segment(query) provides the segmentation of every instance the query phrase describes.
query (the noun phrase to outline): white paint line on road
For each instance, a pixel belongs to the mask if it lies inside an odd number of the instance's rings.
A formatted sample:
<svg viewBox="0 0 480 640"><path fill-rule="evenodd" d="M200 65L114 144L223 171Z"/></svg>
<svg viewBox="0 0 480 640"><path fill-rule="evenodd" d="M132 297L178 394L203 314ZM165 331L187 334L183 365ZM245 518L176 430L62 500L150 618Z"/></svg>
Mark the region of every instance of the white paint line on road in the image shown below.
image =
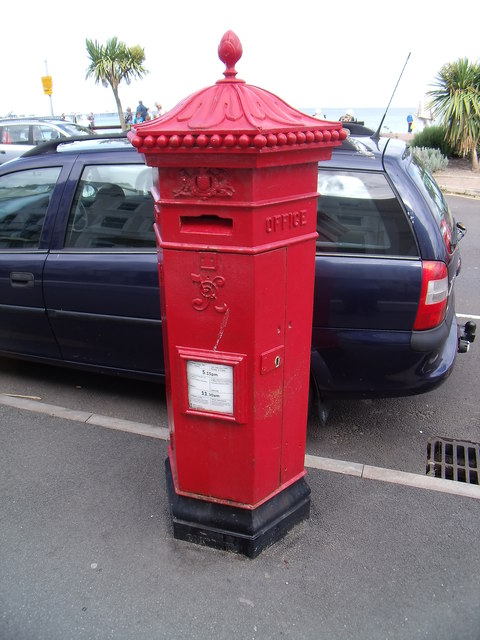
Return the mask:
<svg viewBox="0 0 480 640"><path fill-rule="evenodd" d="M4 394L0 394L0 403L6 405L17 408L62 418L75 421L86 422L92 414L84 411L77 411L58 406L45 403L35 400L31 400L26 398L13 395Z"/></svg>
<svg viewBox="0 0 480 640"><path fill-rule="evenodd" d="M309 468L348 475L364 479L379 481L473 498L480 499L480 486L400 471L306 454L305 459L305 466ZM12 407L79 422L89 425L107 428L164 440L169 440L169 431L165 428L77 410L73 410L62 407L3 393L0 397L0 404Z"/></svg>
<svg viewBox="0 0 480 640"><path fill-rule="evenodd" d="M168 429L145 424L82 411L69 409L59 406L19 397L6 394L0 394L0 404L6 405L17 408L84 423L89 425L100 426L108 428L165 440L169 440L169 434Z"/></svg>
<svg viewBox="0 0 480 640"><path fill-rule="evenodd" d="M311 468L334 472L358 477L362 477L364 465L356 463L333 459L310 455L311 454L305 454L305 465L307 468Z"/></svg>
<svg viewBox="0 0 480 640"><path fill-rule="evenodd" d="M365 465L362 477L368 479L388 482L396 484L441 492L478 499L480 499L480 486L471 484L423 475L371 466Z"/></svg>
<svg viewBox="0 0 480 640"><path fill-rule="evenodd" d="M110 429L119 430L146 436L167 440L169 439L169 429L162 427L157 427L145 424L101 415L94 414L87 420L87 424L105 427Z"/></svg>
<svg viewBox="0 0 480 640"><path fill-rule="evenodd" d="M476 320L480 320L480 316L479 315L465 314L456 313L457 318L466 318Z"/></svg>

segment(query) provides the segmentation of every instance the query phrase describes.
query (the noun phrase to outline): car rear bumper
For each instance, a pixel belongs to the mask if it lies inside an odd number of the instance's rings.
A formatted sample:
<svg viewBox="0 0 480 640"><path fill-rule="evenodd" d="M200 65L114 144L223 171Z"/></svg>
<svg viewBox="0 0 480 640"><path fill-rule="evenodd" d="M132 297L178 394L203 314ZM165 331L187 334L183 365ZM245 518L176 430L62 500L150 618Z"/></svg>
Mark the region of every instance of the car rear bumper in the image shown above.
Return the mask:
<svg viewBox="0 0 480 640"><path fill-rule="evenodd" d="M454 315L449 326L446 321L438 329L422 333L430 335L418 336L409 332L394 332L347 330L327 332L323 329L320 336L315 330L312 349L311 370L315 385L320 395L335 396L390 397L412 395L429 391L441 384L451 373L456 359L458 340L458 332L456 319ZM332 339L328 345L328 333Z"/></svg>
<svg viewBox="0 0 480 640"><path fill-rule="evenodd" d="M456 319L454 310L453 293L452 300L447 308L445 319L442 323L433 329L420 331L413 331L411 339L411 347L413 351L428 353L437 351L442 349L443 345L447 342L452 331L452 325L455 324L455 331L457 331L456 326Z"/></svg>

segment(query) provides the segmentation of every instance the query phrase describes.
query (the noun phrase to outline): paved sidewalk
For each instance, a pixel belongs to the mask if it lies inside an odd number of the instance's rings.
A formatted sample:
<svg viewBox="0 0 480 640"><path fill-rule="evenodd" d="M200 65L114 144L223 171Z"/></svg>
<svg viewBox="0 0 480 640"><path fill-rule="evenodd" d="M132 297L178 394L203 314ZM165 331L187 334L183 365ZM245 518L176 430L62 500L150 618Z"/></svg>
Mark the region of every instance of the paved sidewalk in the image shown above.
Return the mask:
<svg viewBox="0 0 480 640"><path fill-rule="evenodd" d="M153 640L165 639L270 640L403 640L407 639L466 640L477 638L480 625L480 550L478 544L480 517L479 500L310 468L306 478L312 490L312 516L254 560L173 539L164 475L164 461L167 452L165 440L105 428L76 420L0 405L0 483L2 487L0 539L0 638L4 640Z"/></svg>
<svg viewBox="0 0 480 640"><path fill-rule="evenodd" d="M480 172L472 172L471 167L471 160L468 158L454 158L450 159L446 170L434 173L434 176L441 189L446 193L453 195L461 195L476 198L480 198ZM413 140L413 134L403 133L391 133L388 137L400 139L406 142Z"/></svg>
<svg viewBox="0 0 480 640"><path fill-rule="evenodd" d="M447 167L445 171L438 172L434 174L436 180L442 191L452 195L461 195L476 198L480 198L480 173L472 172L469 168L461 169L455 169Z"/></svg>

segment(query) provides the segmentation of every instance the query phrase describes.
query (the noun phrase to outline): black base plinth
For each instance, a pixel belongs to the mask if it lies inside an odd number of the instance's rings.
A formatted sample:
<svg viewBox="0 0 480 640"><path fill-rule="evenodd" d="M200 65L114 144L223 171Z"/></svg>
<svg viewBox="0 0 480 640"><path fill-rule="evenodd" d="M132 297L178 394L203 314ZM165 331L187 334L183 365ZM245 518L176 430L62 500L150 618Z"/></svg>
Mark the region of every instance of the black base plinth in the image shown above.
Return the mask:
<svg viewBox="0 0 480 640"><path fill-rule="evenodd" d="M288 487L254 510L244 509L178 495L175 491L169 458L165 463L168 496L173 524L174 538L224 550L233 551L254 558L263 550L281 539L293 526L310 516L310 488L303 478Z"/></svg>

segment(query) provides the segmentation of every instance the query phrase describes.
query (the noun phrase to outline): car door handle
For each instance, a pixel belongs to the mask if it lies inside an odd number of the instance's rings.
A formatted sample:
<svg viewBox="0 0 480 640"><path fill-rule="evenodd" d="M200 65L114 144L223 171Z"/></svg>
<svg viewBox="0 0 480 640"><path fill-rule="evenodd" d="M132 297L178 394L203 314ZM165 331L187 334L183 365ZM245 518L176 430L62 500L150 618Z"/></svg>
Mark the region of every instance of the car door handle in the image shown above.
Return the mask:
<svg viewBox="0 0 480 640"><path fill-rule="evenodd" d="M32 288L34 285L34 277L33 273L25 272L10 272L10 282L12 287L21 287Z"/></svg>

